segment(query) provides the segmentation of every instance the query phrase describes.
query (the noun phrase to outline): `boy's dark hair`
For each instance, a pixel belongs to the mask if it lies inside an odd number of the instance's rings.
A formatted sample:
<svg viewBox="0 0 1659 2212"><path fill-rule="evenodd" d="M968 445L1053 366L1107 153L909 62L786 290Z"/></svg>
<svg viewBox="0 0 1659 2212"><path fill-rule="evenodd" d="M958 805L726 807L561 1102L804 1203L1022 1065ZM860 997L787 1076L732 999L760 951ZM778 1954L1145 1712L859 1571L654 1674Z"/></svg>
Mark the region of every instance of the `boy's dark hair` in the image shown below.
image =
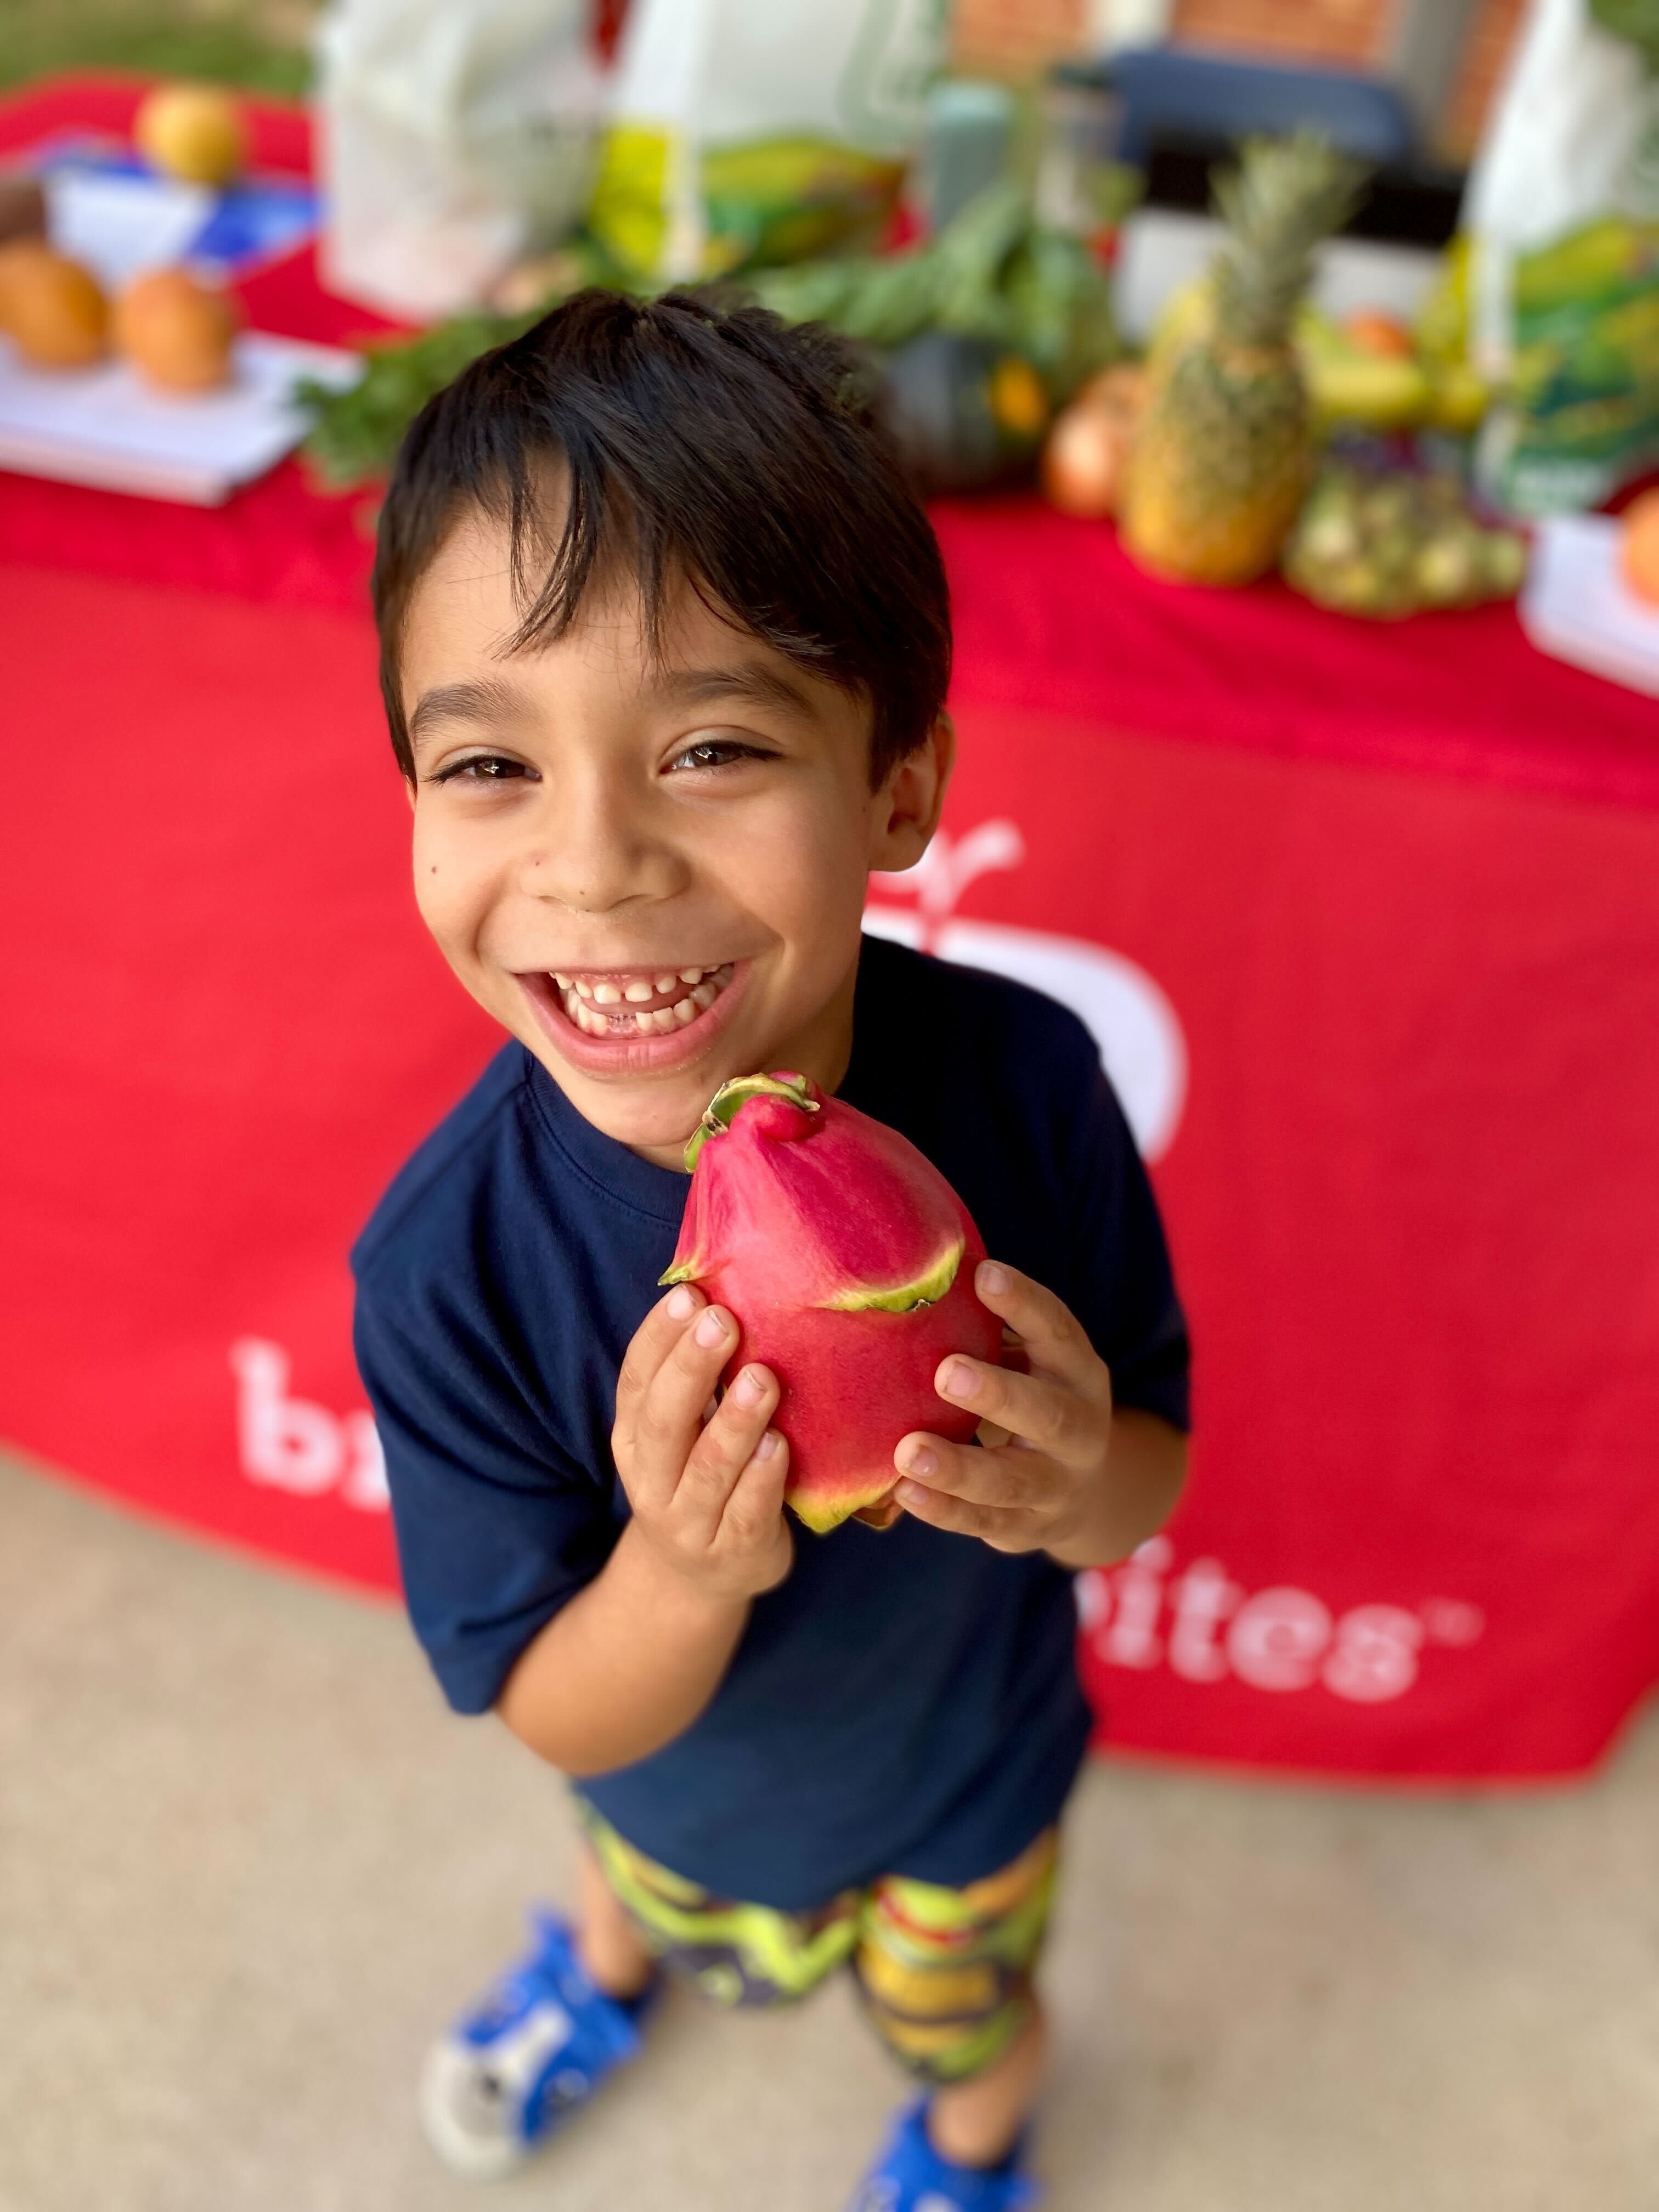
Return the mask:
<svg viewBox="0 0 1659 2212"><path fill-rule="evenodd" d="M872 410L867 366L848 343L820 325L788 326L769 311L682 291L650 302L591 289L558 307L518 338L481 356L424 407L404 437L380 513L373 583L383 694L398 763L412 780L413 762L398 682L402 631L414 586L470 507L506 524L521 618L514 648L555 640L568 629L596 569L615 555L636 575L654 644L667 592L681 574L716 609L802 666L872 704L872 785L922 742L943 704L951 661L948 590L935 537ZM550 464L565 506L556 538L546 517Z"/></svg>

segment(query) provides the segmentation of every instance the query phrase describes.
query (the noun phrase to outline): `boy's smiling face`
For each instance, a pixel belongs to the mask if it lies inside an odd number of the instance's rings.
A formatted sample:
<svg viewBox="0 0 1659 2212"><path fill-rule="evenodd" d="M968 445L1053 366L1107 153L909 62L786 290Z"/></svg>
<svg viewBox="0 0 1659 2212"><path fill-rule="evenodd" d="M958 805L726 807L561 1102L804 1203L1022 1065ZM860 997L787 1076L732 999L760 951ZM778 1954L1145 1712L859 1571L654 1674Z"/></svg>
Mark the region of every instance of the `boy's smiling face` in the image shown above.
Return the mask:
<svg viewBox="0 0 1659 2212"><path fill-rule="evenodd" d="M401 683L414 753L414 870L422 915L463 985L540 1060L585 1118L632 1149L672 1166L720 1083L759 1068L794 1066L832 1089L846 1071L861 913L869 871L906 868L919 859L935 826L951 758L948 721L871 790L871 707L714 613L688 586L668 596L659 653L653 654L631 578L595 579L566 635L548 646L508 649L523 613L512 588L506 532L477 514L453 530L414 590L402 639Z"/></svg>

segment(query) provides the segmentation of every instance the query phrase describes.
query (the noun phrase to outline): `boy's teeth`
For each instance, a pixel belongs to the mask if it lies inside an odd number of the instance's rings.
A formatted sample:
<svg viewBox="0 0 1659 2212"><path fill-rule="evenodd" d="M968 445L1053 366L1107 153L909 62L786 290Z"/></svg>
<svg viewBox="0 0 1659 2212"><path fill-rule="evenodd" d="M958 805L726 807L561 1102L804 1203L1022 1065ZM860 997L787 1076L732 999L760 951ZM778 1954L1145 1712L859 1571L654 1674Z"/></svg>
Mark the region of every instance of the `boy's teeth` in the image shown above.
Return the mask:
<svg viewBox="0 0 1659 2212"><path fill-rule="evenodd" d="M690 1024L711 1006L731 979L731 967L716 969L690 968L650 977L636 976L621 987L607 979L592 981L559 971L550 971L568 1018L587 1035L620 1039L623 1036L665 1034ZM645 1002L665 996L678 984L690 987L672 1004L648 1007Z"/></svg>

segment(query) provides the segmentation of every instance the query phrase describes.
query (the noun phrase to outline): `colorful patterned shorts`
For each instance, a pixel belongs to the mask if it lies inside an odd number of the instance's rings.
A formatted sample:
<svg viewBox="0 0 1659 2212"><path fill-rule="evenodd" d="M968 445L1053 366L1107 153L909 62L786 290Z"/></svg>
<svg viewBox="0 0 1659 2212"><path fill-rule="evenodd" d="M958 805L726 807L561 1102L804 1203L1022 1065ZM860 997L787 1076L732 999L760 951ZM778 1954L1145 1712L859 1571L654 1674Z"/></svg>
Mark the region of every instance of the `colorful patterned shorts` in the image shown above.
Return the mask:
<svg viewBox="0 0 1659 2212"><path fill-rule="evenodd" d="M939 2085L964 2080L992 2065L1023 2029L1033 2011L1032 1973L1046 1929L1057 1865L1057 1831L1048 1831L1003 1871L957 1890L896 1875L844 1893L817 1911L795 1912L720 1899L647 1858L578 1798L586 1831L607 1882L653 1954L711 2001L726 2006L772 2006L801 1998L843 1964L849 1966L876 2032L902 2065L923 2081Z"/></svg>

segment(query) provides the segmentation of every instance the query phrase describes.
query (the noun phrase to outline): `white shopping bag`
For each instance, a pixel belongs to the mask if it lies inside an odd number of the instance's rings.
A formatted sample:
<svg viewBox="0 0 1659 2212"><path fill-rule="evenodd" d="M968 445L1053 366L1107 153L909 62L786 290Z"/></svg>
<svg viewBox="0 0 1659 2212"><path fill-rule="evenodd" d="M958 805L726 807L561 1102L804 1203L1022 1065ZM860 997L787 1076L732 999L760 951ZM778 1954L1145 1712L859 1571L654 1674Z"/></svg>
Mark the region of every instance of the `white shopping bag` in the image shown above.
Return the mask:
<svg viewBox="0 0 1659 2212"><path fill-rule="evenodd" d="M1495 379L1508 374L1512 356L1511 284L1515 256L1562 237L1599 214L1641 212L1638 152L1654 115L1655 91L1636 46L1609 33L1594 20L1586 0L1533 0L1511 65L1501 87L1470 175L1462 219L1474 242L1472 349L1479 367Z"/></svg>
<svg viewBox="0 0 1659 2212"><path fill-rule="evenodd" d="M589 191L604 85L592 42L592 0L334 0L319 31L320 139L326 206L320 265L330 289L396 315L423 319L479 302L514 261L556 242L580 216Z"/></svg>
<svg viewBox="0 0 1659 2212"><path fill-rule="evenodd" d="M946 0L633 0L612 85L611 122L590 222L595 235L623 268L656 281L690 279L862 242L879 229L925 129L927 96L941 64Z"/></svg>

